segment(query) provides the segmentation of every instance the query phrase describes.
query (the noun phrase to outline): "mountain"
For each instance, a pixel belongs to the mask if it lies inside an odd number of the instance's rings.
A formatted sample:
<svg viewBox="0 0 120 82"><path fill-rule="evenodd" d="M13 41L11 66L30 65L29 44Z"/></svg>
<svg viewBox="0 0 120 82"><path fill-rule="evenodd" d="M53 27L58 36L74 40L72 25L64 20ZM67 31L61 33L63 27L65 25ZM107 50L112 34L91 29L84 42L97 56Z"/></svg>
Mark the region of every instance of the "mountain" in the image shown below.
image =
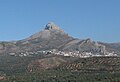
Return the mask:
<svg viewBox="0 0 120 82"><path fill-rule="evenodd" d="M50 50L55 49L59 51L68 52L76 52L78 51L82 53L83 52L92 52L90 53L97 55L95 54L103 55L108 54L108 52L106 48L107 47L107 48L110 46L105 46L107 45L103 44L93 41L90 39L81 40L70 36L66 33L60 28L52 22L51 22L47 24L43 30L39 32L34 34L29 37L22 40L11 42L0 42L0 54L8 54L13 53L17 54L29 52L33 52L46 50ZM114 49L114 48L112 45L110 48ZM118 48L117 50L119 51Z"/></svg>
<svg viewBox="0 0 120 82"><path fill-rule="evenodd" d="M54 49L58 49L63 45L74 39L74 38L71 37L62 30L57 26L56 25L52 23L48 23L43 30L37 33L36 33L29 37L25 39L14 42L1 42L0 45L0 51L1 53L6 52L6 53L15 52L19 52L32 51L43 50Z"/></svg>

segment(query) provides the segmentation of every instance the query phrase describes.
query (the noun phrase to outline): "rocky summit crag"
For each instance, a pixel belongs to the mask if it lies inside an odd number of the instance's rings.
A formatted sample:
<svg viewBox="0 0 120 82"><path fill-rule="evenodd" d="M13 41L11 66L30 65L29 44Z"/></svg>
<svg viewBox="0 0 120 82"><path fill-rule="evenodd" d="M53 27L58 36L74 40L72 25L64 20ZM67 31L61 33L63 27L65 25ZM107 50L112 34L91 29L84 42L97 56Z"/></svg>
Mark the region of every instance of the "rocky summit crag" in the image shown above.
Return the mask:
<svg viewBox="0 0 120 82"><path fill-rule="evenodd" d="M93 41L90 39L81 40L70 36L66 33L60 28L56 25L53 23L51 22L47 24L43 30L37 33L36 33L29 37L22 40L11 42L0 42L0 54L3 55L7 55L11 53L19 54L20 53L31 52L50 50L55 49L59 51L66 52L81 52L79 53L86 52L91 53L95 55L105 55L109 53L107 52L114 53L115 53L119 55L120 50L119 49L117 50L115 46L111 46L111 44L100 43ZM109 50L111 49L112 51Z"/></svg>

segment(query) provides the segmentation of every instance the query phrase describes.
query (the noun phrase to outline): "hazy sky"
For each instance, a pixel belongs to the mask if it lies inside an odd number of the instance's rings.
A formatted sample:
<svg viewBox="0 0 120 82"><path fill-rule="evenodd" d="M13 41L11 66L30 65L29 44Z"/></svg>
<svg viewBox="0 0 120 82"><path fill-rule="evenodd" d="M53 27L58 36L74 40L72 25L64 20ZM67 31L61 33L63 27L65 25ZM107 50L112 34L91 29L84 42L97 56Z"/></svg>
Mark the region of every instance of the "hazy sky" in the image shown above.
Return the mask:
<svg viewBox="0 0 120 82"><path fill-rule="evenodd" d="M9 41L10 40L19 40L27 37L43 29L46 24L51 21L55 23L60 27L66 32L70 35L74 37L81 38L79 39L91 38L96 41L111 42L120 42L120 0L0 0L0 39L1 41L5 40Z"/></svg>

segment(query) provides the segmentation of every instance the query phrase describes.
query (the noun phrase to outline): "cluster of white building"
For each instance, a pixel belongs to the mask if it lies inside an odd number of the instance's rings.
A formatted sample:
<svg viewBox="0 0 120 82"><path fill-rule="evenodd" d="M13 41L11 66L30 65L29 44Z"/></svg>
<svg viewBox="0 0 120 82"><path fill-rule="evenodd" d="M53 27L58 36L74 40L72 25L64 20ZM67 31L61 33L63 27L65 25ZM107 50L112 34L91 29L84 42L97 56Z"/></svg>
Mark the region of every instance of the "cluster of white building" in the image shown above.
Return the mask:
<svg viewBox="0 0 120 82"><path fill-rule="evenodd" d="M18 56L22 57L27 56L33 56L46 55L52 54L53 55L57 55L68 56L77 57L84 58L89 57L93 57L98 56L96 57L101 56L116 56L118 55L113 52L111 53L107 52L105 55L101 54L98 53L94 54L91 52L86 52L72 51L74 52L68 51L60 51L56 49L51 49L53 50L49 50L43 51L45 50L39 51L28 52L14 53L8 53L12 56Z"/></svg>

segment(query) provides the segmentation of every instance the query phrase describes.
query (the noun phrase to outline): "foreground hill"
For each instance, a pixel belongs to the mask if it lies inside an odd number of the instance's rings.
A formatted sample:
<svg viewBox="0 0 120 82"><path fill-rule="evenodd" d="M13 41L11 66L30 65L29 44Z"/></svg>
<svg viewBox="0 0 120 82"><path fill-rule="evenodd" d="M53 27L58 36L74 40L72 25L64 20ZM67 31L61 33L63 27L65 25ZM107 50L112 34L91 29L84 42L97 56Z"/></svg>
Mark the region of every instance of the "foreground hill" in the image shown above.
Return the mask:
<svg viewBox="0 0 120 82"><path fill-rule="evenodd" d="M13 72L8 75L6 75L4 80L1 80L1 82L119 82L120 80L120 58L118 57L102 57L84 58L74 58L72 59L71 57L57 56L58 57L52 56L54 57L50 56L52 57L42 58L43 59L39 58L34 60L35 59L29 59L29 63L23 64L25 65L19 64L20 65L15 64L15 66L16 68L5 70L10 71L12 71ZM16 67L18 66L22 66L24 69L26 65L28 67L30 65L35 65L31 68L34 70L30 71L25 71L25 68L24 71L23 73L23 69ZM44 66L49 66L49 68L45 69L43 69ZM12 64L9 63L9 65L14 65L15 62L12 62ZM9 62L13 61L14 60L9 60ZM16 74L15 75L15 71L18 71L20 72L16 72ZM44 64L44 65L42 68L42 64ZM40 62L37 61L39 60ZM1 70L1 65L0 68ZM12 70L15 69L17 70ZM21 69L22 71L19 70ZM26 70L28 70L27 68ZM5 61L4 62L5 64ZM5 69L5 66L4 67Z"/></svg>

